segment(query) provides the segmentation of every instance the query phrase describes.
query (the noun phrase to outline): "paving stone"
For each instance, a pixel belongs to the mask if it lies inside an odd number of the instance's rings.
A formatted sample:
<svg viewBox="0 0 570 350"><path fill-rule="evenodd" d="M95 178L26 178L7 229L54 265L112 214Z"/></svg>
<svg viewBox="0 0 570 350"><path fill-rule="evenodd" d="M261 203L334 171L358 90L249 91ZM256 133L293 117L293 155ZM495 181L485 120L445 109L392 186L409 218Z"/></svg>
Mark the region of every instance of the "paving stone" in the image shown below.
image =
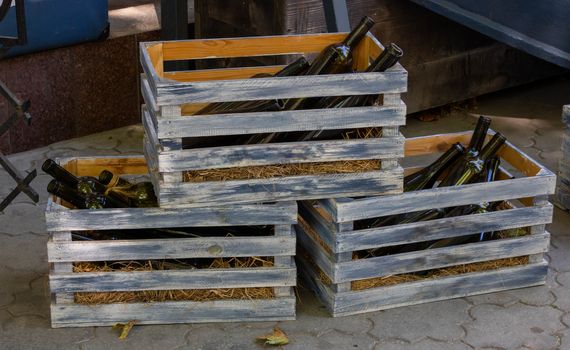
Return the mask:
<svg viewBox="0 0 570 350"><path fill-rule="evenodd" d="M35 281L36 288L30 288L20 291L14 293L15 301L6 308L10 313L16 316L25 315L37 315L45 318L49 318L49 308L50 300L47 276L40 276L28 282L29 287Z"/></svg>
<svg viewBox="0 0 570 350"><path fill-rule="evenodd" d="M551 267L555 270L559 272L563 272L570 271L570 254L567 253L570 249L570 236L565 236L553 235L551 238L551 244L549 252L547 254L549 258L549 263Z"/></svg>
<svg viewBox="0 0 570 350"><path fill-rule="evenodd" d="M486 304L491 304L504 306L516 303L519 301L515 296L510 293L506 291L491 293L484 294L471 296L466 298L467 301L475 305Z"/></svg>
<svg viewBox="0 0 570 350"><path fill-rule="evenodd" d="M514 349L525 346L535 349L550 349L557 346L558 338L552 334L566 327L560 321L562 312L551 307L538 307L525 305L519 303L506 307L486 304L474 306L469 313L476 319L464 325L467 333L464 340L469 344L477 348L486 347L493 347L507 349Z"/></svg>
<svg viewBox="0 0 570 350"><path fill-rule="evenodd" d="M380 343L376 345L375 350L468 350L472 348L465 344L460 342L455 342L449 343L445 342L441 342L430 339L424 339L424 340L411 344L403 342L391 343Z"/></svg>
<svg viewBox="0 0 570 350"><path fill-rule="evenodd" d="M568 212L560 209L554 206L553 222L547 226L547 230L551 233L552 237L566 236L570 236L570 216Z"/></svg>
<svg viewBox="0 0 570 350"><path fill-rule="evenodd" d="M456 341L462 339L465 334L461 325L471 320L467 311L470 306L465 300L459 299L451 300L417 305L386 310L371 315L370 318L374 323L374 328L370 333L380 339L380 342L396 338L414 343L427 337L438 340L447 341Z"/></svg>
<svg viewBox="0 0 570 350"><path fill-rule="evenodd" d="M169 349L186 344L184 336L191 326L190 325L154 325L134 326L126 340L122 341L118 339L119 331L111 328L113 327L99 327L95 328L95 337L81 344L81 350L96 350L100 349L105 350L111 349L115 350L128 349Z"/></svg>
<svg viewBox="0 0 570 350"><path fill-rule="evenodd" d="M30 232L46 232L45 221L45 207L33 204L34 203L13 203L5 209L3 214L0 214L0 231L10 234L24 234Z"/></svg>
<svg viewBox="0 0 570 350"><path fill-rule="evenodd" d="M10 318L2 324L2 332L0 335L2 349L11 349L33 350L56 349L60 350L71 349L79 349L79 344L94 337L92 328L83 328L79 329L70 328L50 329L49 321L47 318L34 315L28 315Z"/></svg>
<svg viewBox="0 0 570 350"><path fill-rule="evenodd" d="M559 349L561 350L565 350L570 349L570 329L567 329L562 331L557 334L559 336L560 340L560 344Z"/></svg>
<svg viewBox="0 0 570 350"><path fill-rule="evenodd" d="M0 268L5 267L26 274L33 272L41 273L47 271L47 251L46 253L47 236L41 237L24 233L13 236L1 236L2 246L2 260L0 260ZM0 270L0 275L2 274Z"/></svg>

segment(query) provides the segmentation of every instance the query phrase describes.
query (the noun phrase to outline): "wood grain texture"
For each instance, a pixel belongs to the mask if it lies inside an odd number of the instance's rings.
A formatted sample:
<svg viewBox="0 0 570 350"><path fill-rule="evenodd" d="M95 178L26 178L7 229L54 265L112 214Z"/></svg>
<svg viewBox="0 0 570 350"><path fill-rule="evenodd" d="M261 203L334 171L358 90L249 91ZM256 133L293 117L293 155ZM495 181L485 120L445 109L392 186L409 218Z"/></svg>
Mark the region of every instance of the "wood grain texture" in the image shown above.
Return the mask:
<svg viewBox="0 0 570 350"><path fill-rule="evenodd" d="M454 187L445 187L385 196L364 198L355 200L349 203L337 203L331 214L336 222L340 222L356 220L443 207L450 207L485 202L489 202L534 196L553 193L555 184L555 176L539 176L541 177L523 178L485 183L470 184Z"/></svg>
<svg viewBox="0 0 570 350"><path fill-rule="evenodd" d="M296 131L325 130L358 128L401 125L405 125L405 105L395 106L378 106L335 109L299 110L289 111L229 114L184 116L165 119L157 119L156 124L158 138L215 136Z"/></svg>
<svg viewBox="0 0 570 350"><path fill-rule="evenodd" d="M231 237L160 239L101 241L48 242L48 261L57 263L62 262L87 261L130 260L173 259L225 257L276 256L295 256L295 236L285 236L277 237L269 236L267 237Z"/></svg>
<svg viewBox="0 0 570 350"><path fill-rule="evenodd" d="M47 230L53 232L115 229L156 228L172 227L174 225L179 227L190 226L220 226L253 225L292 224L297 223L297 208L295 202L284 202L273 204L256 204L232 206L203 208L180 208L176 209L156 208L121 208L90 210L86 209L68 209L50 201L45 214Z"/></svg>
<svg viewBox="0 0 570 350"><path fill-rule="evenodd" d="M449 266L513 257L542 253L548 250L550 235L546 232L541 234L466 244L441 248L417 251L406 253L376 257L335 264L333 276L329 276L334 283L338 283L397 274L442 268Z"/></svg>
<svg viewBox="0 0 570 350"><path fill-rule="evenodd" d="M123 291L158 290L195 289L238 288L283 286L296 286L296 268L248 268L176 270L139 271L129 272L111 272L65 273L49 274L50 290L54 293L63 292L67 293L74 292L100 292Z"/></svg>
<svg viewBox="0 0 570 350"><path fill-rule="evenodd" d="M164 72L164 78L167 79L183 82L190 82L212 80L243 79L247 79L251 78L255 75L262 73L270 74L272 75L276 73L286 66L284 65L278 65L274 66L262 66L256 67L234 68L210 69L204 69L188 71L184 71Z"/></svg>
<svg viewBox="0 0 570 350"><path fill-rule="evenodd" d="M407 71L392 69L382 73L355 73L309 76L278 77L259 79L244 79L178 83L157 85L157 105L161 106L203 102L224 102L250 100L285 99L289 98L308 97L376 94L389 92L394 93L406 92L407 76Z"/></svg>
<svg viewBox="0 0 570 350"><path fill-rule="evenodd" d="M212 322L245 322L291 320L295 320L295 307L296 301L295 297L284 297L275 299L255 300L227 300L200 302L186 302L182 301L154 303L131 303L100 305L61 305L51 304L52 328L66 327L111 326L117 323L126 323L132 320L137 320L137 324L207 323Z"/></svg>
<svg viewBox="0 0 570 350"><path fill-rule="evenodd" d="M189 182L179 183L164 183L160 189L160 203L163 208L184 207L193 207L219 205L227 205L239 203L261 203L265 202L329 198L333 196L356 196L377 195L389 193L400 193L402 189L403 170L400 168L383 171L377 171L347 174L315 175L296 176L262 179L193 183Z"/></svg>
<svg viewBox="0 0 570 350"><path fill-rule="evenodd" d="M147 76L144 72L140 76L140 84L141 94L143 98L144 104L146 104L147 108L152 111L156 113L160 110L158 106L156 104L156 100L154 96L153 91L151 90Z"/></svg>
<svg viewBox="0 0 570 350"><path fill-rule="evenodd" d="M470 273L459 275L403 284L360 291L353 291L335 296L333 317L349 315L423 303L462 297L519 288L541 285L545 283L548 266L546 261L539 264L534 264L482 272Z"/></svg>
<svg viewBox="0 0 570 350"><path fill-rule="evenodd" d="M335 242L332 246L334 252L350 252L360 250L385 247L420 242L463 236L483 232L489 232L536 225L544 225L552 222L553 209L552 205L548 204L542 206L504 210L486 213L461 216L378 228L366 229L338 233L334 236Z"/></svg>
<svg viewBox="0 0 570 350"><path fill-rule="evenodd" d="M258 166L277 164L296 164L321 162L375 159L395 159L403 156L404 137L394 137L386 138L380 138L346 140L316 141L282 143L205 148L158 152L159 172L171 172L192 170Z"/></svg>

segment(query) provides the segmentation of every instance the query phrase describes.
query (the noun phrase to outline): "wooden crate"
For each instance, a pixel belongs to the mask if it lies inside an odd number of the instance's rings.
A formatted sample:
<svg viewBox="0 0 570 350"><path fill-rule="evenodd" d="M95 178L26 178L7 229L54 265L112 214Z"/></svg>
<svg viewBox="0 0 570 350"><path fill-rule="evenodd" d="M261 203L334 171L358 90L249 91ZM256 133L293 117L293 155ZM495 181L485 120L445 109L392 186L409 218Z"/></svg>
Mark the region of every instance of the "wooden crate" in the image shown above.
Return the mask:
<svg viewBox="0 0 570 350"><path fill-rule="evenodd" d="M561 208L565 210L570 210L570 105L563 106L562 121L565 127L562 139L561 149L563 153L562 157L559 161L559 165L555 203Z"/></svg>
<svg viewBox="0 0 570 350"><path fill-rule="evenodd" d="M307 54L316 54L328 45L342 40L347 33L326 34L141 43L141 61L144 72L141 79L141 88L145 103L142 114L146 134L145 151L161 207L204 206L237 203L245 203L384 194L401 192L402 170L397 163L397 158L402 157L404 140L397 129L405 123L406 108L399 95L406 91L407 73L399 63L385 73L363 73L247 79L258 73L274 73L284 66L270 66L171 72L163 72L163 62L171 60L196 60L207 58ZM382 161L382 169L357 173L288 176L259 179L196 182L184 182L183 172L195 170L355 160L377 159ZM206 103L251 100L283 99L301 97L376 94L383 95L383 105L340 109L321 109L210 115L191 115ZM235 136L264 133L367 128L383 127L383 137L364 139L294 142L183 149L182 139L231 135ZM356 68L362 72L383 49L382 45L369 33L355 51L354 60Z"/></svg>
<svg viewBox="0 0 570 350"><path fill-rule="evenodd" d="M209 322L290 320L295 318L295 299L292 289L296 284L296 269L293 259L295 252L295 236L292 225L297 221L297 207L295 202L260 205L245 205L228 207L179 209L147 208L127 208L92 210L68 209L55 198L50 198L45 213L47 229L51 237L47 245L48 259L50 266L49 280L52 298L51 309L52 327L101 326L134 320L139 324L155 324ZM245 288L248 287L273 287L274 298L244 300L178 301L144 303L80 304L75 302L73 293L156 290ZM112 230L171 227L218 227L244 225L273 225L274 235L262 236L216 237L167 239L72 241L71 231ZM126 272L73 272L73 262L117 261L231 257L247 257L252 256L273 257L273 267L211 269L207 268ZM128 157L80 158L60 160L64 167L79 176L96 175L104 168L119 174L145 174L148 170L143 156Z"/></svg>
<svg viewBox="0 0 570 350"><path fill-rule="evenodd" d="M509 143L500 151L502 162L500 181L431 189L392 195L354 199L334 199L300 203L299 213L310 228L304 230L301 224L297 226L299 246L297 260L302 274L334 316L340 316L496 291L544 284L548 263L542 258L549 246L549 233L545 231L545 224L551 223L553 210L546 197L554 192L555 175ZM354 229L355 221L397 214L502 200L508 200L513 206L505 210L368 229ZM528 263L510 267L433 278L366 289L355 287L356 281L507 258L529 256ZM436 240L485 232L511 229L529 227L529 235L423 250L353 260L353 252L363 250ZM406 140L406 158L446 151L455 142L469 143L471 132L413 138ZM521 173L512 180L511 175L515 172ZM419 169L411 167L407 172Z"/></svg>

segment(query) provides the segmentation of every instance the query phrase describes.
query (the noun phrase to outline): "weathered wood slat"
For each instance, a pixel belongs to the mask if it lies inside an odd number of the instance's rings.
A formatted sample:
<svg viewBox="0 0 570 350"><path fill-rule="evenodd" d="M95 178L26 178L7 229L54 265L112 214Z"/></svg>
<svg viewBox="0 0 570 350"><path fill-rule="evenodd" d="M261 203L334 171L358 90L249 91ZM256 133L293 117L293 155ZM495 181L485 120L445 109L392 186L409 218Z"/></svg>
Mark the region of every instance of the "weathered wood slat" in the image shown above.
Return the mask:
<svg viewBox="0 0 570 350"><path fill-rule="evenodd" d="M544 284L548 268L547 261L537 264L533 264L482 272L470 273L447 277L433 279L359 291L352 291L335 295L333 311L333 317L344 316L360 313L364 310L368 312L435 301L501 291L511 289L535 286Z"/></svg>
<svg viewBox="0 0 570 350"><path fill-rule="evenodd" d="M330 276L334 283L338 283L390 275L434 269L455 265L486 261L504 258L521 256L546 252L548 248L550 235L547 233L532 235L515 238L504 239L433 249L355 260L348 262L335 264L335 273Z"/></svg>
<svg viewBox="0 0 570 350"><path fill-rule="evenodd" d="M159 172L171 172L191 170L254 166L277 164L309 163L333 161L376 159L395 159L403 156L404 137L390 137L388 138L380 138L345 140L297 142L284 143L218 147L158 152Z"/></svg>
<svg viewBox="0 0 570 350"><path fill-rule="evenodd" d="M337 233L334 237L335 242L332 246L335 252L345 252L385 247L461 236L478 233L504 230L534 225L542 225L552 222L553 208L550 204L541 206L520 208L477 214L454 217L376 228Z"/></svg>
<svg viewBox="0 0 570 350"><path fill-rule="evenodd" d="M123 208L88 210L69 210L54 203L45 213L47 230L53 232L116 229L156 228L167 227L172 227L174 224L179 227L190 226L221 226L244 225L293 224L297 222L296 205L293 201L266 205L256 204L220 207L167 209L163 208Z"/></svg>
<svg viewBox="0 0 570 350"><path fill-rule="evenodd" d="M196 258L227 257L270 256L295 256L295 236L267 237L226 237L204 238L156 239L74 242L48 242L48 262L57 262L90 261L122 260L174 259Z"/></svg>
<svg viewBox="0 0 570 350"><path fill-rule="evenodd" d="M401 125L405 124L405 105L397 106L377 106L336 109L297 110L289 111L228 114L184 116L180 117L159 118L156 122L158 139L180 137L195 137L279 132L300 131L346 129L384 126Z"/></svg>
<svg viewBox="0 0 570 350"><path fill-rule="evenodd" d="M159 108L156 104L156 100L152 90L151 90L149 82L146 74L143 72L140 76L140 85L141 93L143 97L144 104L146 104L149 109L155 112L159 112Z"/></svg>
<svg viewBox="0 0 570 350"><path fill-rule="evenodd" d="M407 73L403 70L391 69L382 73L356 73L310 76L277 77L273 78L226 80L180 83L163 85L157 87L157 106L163 106L202 102L223 102L253 100L262 100L328 96L380 94L378 93L401 93L406 91L407 79Z"/></svg>
<svg viewBox="0 0 570 350"><path fill-rule="evenodd" d="M284 65L274 65L272 66L264 66L241 68L243 67L235 68L207 69L184 71L179 71L165 72L163 76L167 79L184 82L196 81L213 80L240 79L252 78L256 74L264 73L273 75L285 67Z"/></svg>
<svg viewBox="0 0 570 350"><path fill-rule="evenodd" d="M448 207L480 203L535 196L545 194L553 194L555 186L555 176L539 176L537 177L527 177L495 182L470 184L454 187L444 187L404 193L397 195L392 195L359 199L346 203L336 203L336 208L331 213L335 221L342 222L410 212L442 207Z"/></svg>
<svg viewBox="0 0 570 350"><path fill-rule="evenodd" d="M163 208L184 207L193 207L219 205L226 205L240 203L259 203L276 201L314 199L330 197L334 194L338 196L355 196L378 195L390 193L398 193L402 191L403 170L399 168L382 171L377 171L346 174L317 175L313 176L296 176L279 178L195 183L188 182L180 183L166 183L160 187L160 203Z"/></svg>
<svg viewBox="0 0 570 350"><path fill-rule="evenodd" d="M197 289L238 288L286 286L296 286L296 268L280 268L272 267L270 268L251 268L168 270L120 272L59 273L49 275L50 289L53 293L86 292L100 292L123 291L152 290Z"/></svg>
<svg viewBox="0 0 570 350"><path fill-rule="evenodd" d="M298 234L297 238L300 246L302 247L302 251L307 252L310 256L313 262L328 276L332 276L334 273L334 265L332 256L328 253L308 234L304 231L302 227L297 226L297 230Z"/></svg>
<svg viewBox="0 0 570 350"><path fill-rule="evenodd" d="M137 320L137 324L159 324L243 321L241 322L291 320L295 319L295 297L283 297L274 299L256 300L225 300L201 302L178 301L174 302L148 303L134 303L87 305L74 304L68 305L51 304L52 327L107 326L111 326L117 323L126 323L132 320Z"/></svg>

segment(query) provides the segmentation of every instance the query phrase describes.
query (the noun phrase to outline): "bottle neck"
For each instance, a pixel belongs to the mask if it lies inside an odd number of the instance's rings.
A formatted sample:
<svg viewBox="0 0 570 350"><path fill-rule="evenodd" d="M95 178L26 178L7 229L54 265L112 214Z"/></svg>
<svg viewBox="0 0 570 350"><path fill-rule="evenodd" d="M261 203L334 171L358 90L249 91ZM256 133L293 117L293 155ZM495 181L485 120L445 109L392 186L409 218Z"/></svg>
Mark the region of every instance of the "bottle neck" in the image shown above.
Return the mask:
<svg viewBox="0 0 570 350"><path fill-rule="evenodd" d="M47 188L48 192L60 198L76 207L81 209L85 209L86 205L85 198L71 188L61 183L56 180L53 180L49 183Z"/></svg>
<svg viewBox="0 0 570 350"><path fill-rule="evenodd" d="M480 155L481 160L485 161L487 159L493 156L503 145L506 141L506 139L502 134L498 133L496 133L490 141L485 146L481 152Z"/></svg>
<svg viewBox="0 0 570 350"><path fill-rule="evenodd" d="M498 169L500 162L499 158L497 157L493 157L489 159L488 159L486 163L486 167L485 182L491 182L495 180L498 173Z"/></svg>
<svg viewBox="0 0 570 350"><path fill-rule="evenodd" d="M475 151L480 152L482 148L486 138L487 134L491 121L491 119L486 117L480 116L477 124L474 130L469 146L470 149Z"/></svg>
<svg viewBox="0 0 570 350"><path fill-rule="evenodd" d="M51 159L47 159L42 166L42 170L53 177L53 178L66 185L75 189L80 179L62 167Z"/></svg>
<svg viewBox="0 0 570 350"><path fill-rule="evenodd" d="M353 48L357 45L370 29L374 25L374 21L369 17L365 16L360 22L348 35L342 43L352 48Z"/></svg>
<svg viewBox="0 0 570 350"><path fill-rule="evenodd" d="M430 165L429 170L431 173L438 172L443 169L449 165L461 155L464 154L465 150L463 146L459 143L455 143L451 148L446 151L443 155Z"/></svg>
<svg viewBox="0 0 570 350"><path fill-rule="evenodd" d="M387 47L382 52L366 70L368 72L383 72L396 64L403 55L403 50L396 45L392 43Z"/></svg>

